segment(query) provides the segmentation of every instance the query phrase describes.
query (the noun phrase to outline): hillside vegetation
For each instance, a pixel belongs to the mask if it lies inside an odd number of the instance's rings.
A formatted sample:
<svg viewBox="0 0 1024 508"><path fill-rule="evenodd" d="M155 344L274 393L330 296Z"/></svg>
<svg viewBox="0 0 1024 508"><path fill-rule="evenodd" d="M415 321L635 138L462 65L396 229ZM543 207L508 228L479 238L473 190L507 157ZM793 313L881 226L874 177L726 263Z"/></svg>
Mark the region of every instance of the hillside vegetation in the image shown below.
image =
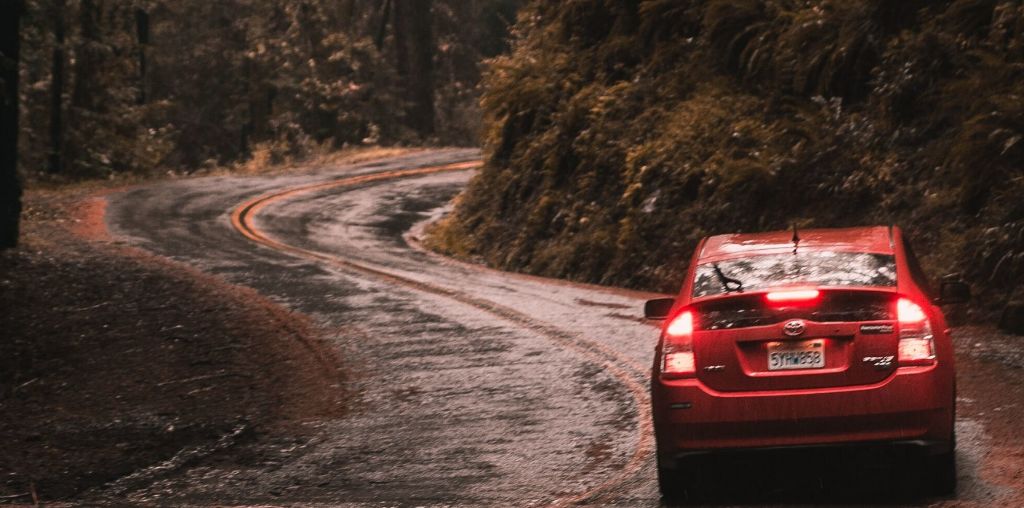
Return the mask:
<svg viewBox="0 0 1024 508"><path fill-rule="evenodd" d="M445 222L435 229L432 243L448 251L507 269L653 290L676 291L695 243L707 234L800 227L899 223L907 229L933 275L962 271L986 304L1008 301L1024 275L1024 11L1020 1L980 0L933 1L661 0L635 1L576 0L558 3L535 1L520 12L511 53L491 61L483 95L486 165Z"/></svg>

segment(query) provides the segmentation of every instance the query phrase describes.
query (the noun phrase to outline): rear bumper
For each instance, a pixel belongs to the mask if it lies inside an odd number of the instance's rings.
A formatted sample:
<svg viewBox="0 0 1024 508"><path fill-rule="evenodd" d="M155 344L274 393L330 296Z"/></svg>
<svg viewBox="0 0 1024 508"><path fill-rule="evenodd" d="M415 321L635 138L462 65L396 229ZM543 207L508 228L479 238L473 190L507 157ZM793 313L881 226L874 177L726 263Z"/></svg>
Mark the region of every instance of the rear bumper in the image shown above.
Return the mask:
<svg viewBox="0 0 1024 508"><path fill-rule="evenodd" d="M920 448L929 453L940 453L950 448L953 429L953 378L946 370L933 367L902 367L881 383L850 388L835 388L765 392L716 392L695 379L671 380L653 379L652 398L659 463L668 466L680 457L733 450L743 450L881 443L896 444L901 447Z"/></svg>
<svg viewBox="0 0 1024 508"><path fill-rule="evenodd" d="M863 442L791 446L706 450L685 450L669 456L659 456L659 467L673 469L742 464L750 460L766 459L775 465L791 464L806 465L818 465L831 460L841 465L856 463L879 463L876 459L885 458L882 464L899 463L908 463L952 451L954 445L951 441L908 440L898 441ZM873 461L862 460L867 458L875 459Z"/></svg>

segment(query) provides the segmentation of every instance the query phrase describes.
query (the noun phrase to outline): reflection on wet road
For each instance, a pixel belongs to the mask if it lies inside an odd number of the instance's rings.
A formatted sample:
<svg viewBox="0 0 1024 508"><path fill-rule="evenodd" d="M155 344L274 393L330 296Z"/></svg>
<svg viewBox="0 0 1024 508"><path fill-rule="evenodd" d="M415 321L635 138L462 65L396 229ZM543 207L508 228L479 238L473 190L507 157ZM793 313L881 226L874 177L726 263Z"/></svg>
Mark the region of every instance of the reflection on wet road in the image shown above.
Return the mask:
<svg viewBox="0 0 1024 508"><path fill-rule="evenodd" d="M447 260L416 247L423 225L440 215L473 174L465 169L383 179L351 179L356 176L469 161L479 156L474 150L439 150L413 156L298 175L271 177L215 177L136 189L111 198L109 222L123 239L256 289L289 308L313 316L344 355L357 401L344 419L307 422L301 432L261 435L228 457L209 459L127 496L132 502L305 503L395 505L542 505L571 503L658 507L645 388L657 331L637 321L646 294L512 275ZM812 474L795 481L779 473L727 501L762 503L846 500L854 484L852 502L887 501L885 476L843 479L839 488ZM1005 498L1004 488L981 480L990 445L983 416L967 411L958 422L962 487L958 500L983 504ZM230 220L239 204L291 190L288 194ZM239 217L256 237L238 234ZM961 384L961 397L978 387ZM351 184L320 186L346 178ZM944 500L908 500L919 505ZM966 358L968 368L979 361Z"/></svg>

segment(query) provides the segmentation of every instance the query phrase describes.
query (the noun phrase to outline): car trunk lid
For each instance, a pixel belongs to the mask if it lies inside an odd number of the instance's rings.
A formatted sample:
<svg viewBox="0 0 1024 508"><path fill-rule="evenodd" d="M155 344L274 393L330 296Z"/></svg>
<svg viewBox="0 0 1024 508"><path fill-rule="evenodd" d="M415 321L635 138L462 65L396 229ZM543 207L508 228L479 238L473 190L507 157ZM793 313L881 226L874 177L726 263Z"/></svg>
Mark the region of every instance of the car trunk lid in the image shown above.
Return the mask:
<svg viewBox="0 0 1024 508"><path fill-rule="evenodd" d="M697 376L708 387L721 391L762 391L806 389L862 385L881 382L895 370L898 339L895 317L895 294L889 291L857 290L823 290L813 301L792 303L768 303L764 293L742 294L695 304L698 325L693 337Z"/></svg>

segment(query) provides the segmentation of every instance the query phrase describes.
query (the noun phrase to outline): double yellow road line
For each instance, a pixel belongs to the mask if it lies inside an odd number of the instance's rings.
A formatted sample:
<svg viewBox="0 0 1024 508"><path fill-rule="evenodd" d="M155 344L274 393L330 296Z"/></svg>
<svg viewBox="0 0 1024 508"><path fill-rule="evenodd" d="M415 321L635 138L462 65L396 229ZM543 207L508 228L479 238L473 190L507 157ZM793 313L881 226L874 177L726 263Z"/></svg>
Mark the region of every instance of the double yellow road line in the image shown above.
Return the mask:
<svg viewBox="0 0 1024 508"><path fill-rule="evenodd" d="M480 167L481 161L476 160L450 164L385 171L295 187L262 195L244 202L232 210L231 219L232 226L250 240L278 251L367 275L398 285L436 295L440 295L484 311L540 334L562 347L568 349L605 369L630 393L637 413L637 439L634 450L625 466L612 477L582 493L556 500L551 506L569 506L608 497L630 480L649 462L653 447L653 435L647 391L642 382L646 377L645 373L629 359L599 342L575 335L538 321L511 307L480 299L461 291L413 279L366 264L344 259L328 253L319 252L288 244L271 237L256 226L254 218L268 206L303 194L388 180L413 177L445 172L464 171Z"/></svg>

